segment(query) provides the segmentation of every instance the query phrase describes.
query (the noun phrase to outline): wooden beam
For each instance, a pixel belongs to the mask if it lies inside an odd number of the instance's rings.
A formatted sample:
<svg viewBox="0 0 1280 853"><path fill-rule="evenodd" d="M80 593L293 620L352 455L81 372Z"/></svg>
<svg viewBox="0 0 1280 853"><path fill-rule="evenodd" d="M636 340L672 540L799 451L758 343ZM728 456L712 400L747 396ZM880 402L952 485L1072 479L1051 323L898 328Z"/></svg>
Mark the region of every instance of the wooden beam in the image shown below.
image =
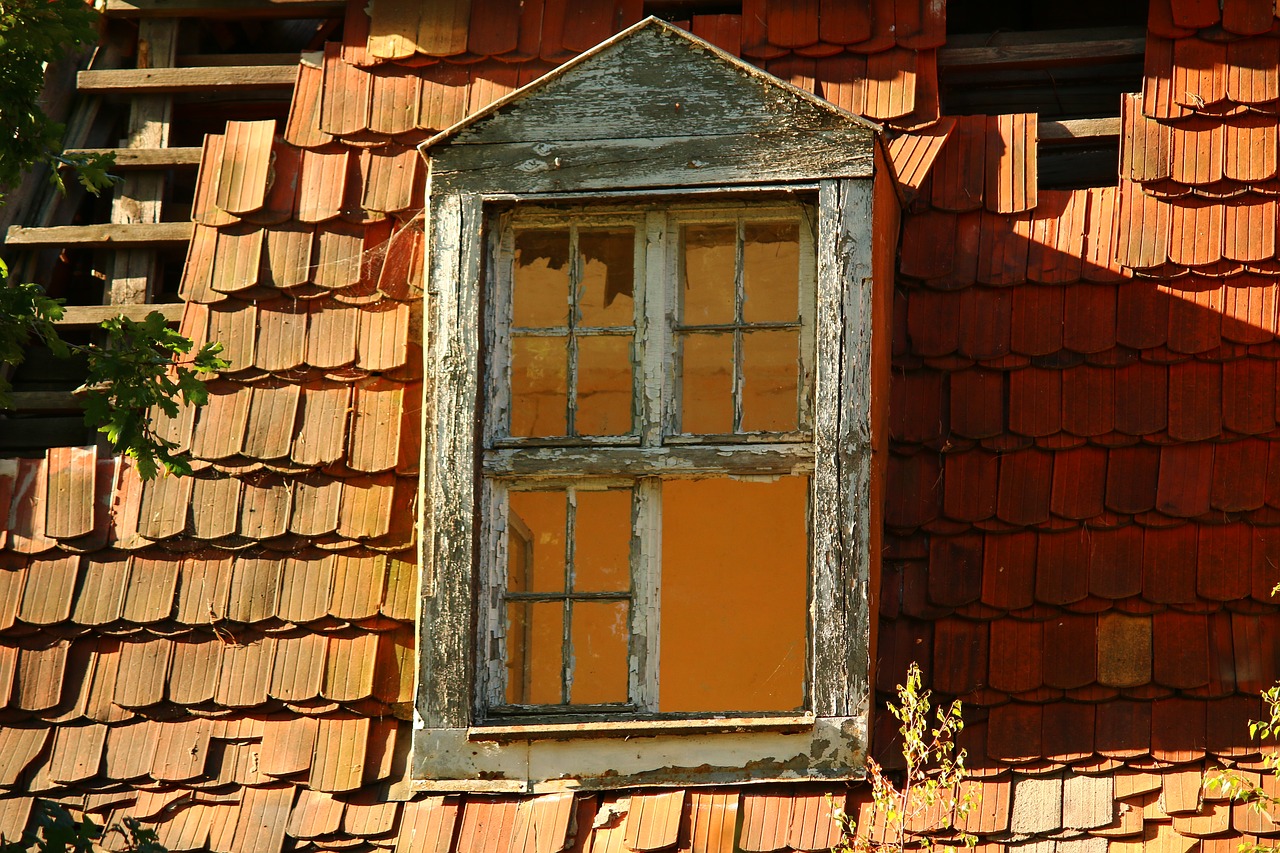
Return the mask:
<svg viewBox="0 0 1280 853"><path fill-rule="evenodd" d="M114 169L122 170L198 166L202 151L201 147L176 147L170 148L133 149L129 148L92 148L68 149L64 154L71 155L102 155L113 154L115 158Z"/></svg>
<svg viewBox="0 0 1280 853"><path fill-rule="evenodd" d="M186 54L177 56L174 64L181 67L259 66L297 66L301 55L295 51L290 53L264 53Z"/></svg>
<svg viewBox="0 0 1280 853"><path fill-rule="evenodd" d="M82 403L72 392L62 391L15 391L10 393L12 404L11 411L62 411L77 410L82 408Z"/></svg>
<svg viewBox="0 0 1280 853"><path fill-rule="evenodd" d="M227 66L221 67L156 68L150 69L114 69L78 72L77 85L81 92L129 95L162 93L205 92L216 89L223 89L236 91L291 88L294 84L297 73L297 66Z"/></svg>
<svg viewBox="0 0 1280 853"><path fill-rule="evenodd" d="M107 0L105 12L108 17L134 18L153 17L196 18L302 18L341 17L347 4L341 0Z"/></svg>
<svg viewBox="0 0 1280 853"><path fill-rule="evenodd" d="M160 312L168 323L175 324L180 322L185 305L181 303L164 303L157 304L65 306L63 317L55 323L58 327L75 328L96 327L106 320L119 316L138 322L143 321L151 312Z"/></svg>
<svg viewBox="0 0 1280 853"><path fill-rule="evenodd" d="M1141 59L1145 53L1146 41L1143 37L1063 41L1049 41L1032 44L987 45L979 47L945 47L938 50L938 66L949 70L961 68L1021 68L1050 65L1081 64L1118 61L1129 59Z"/></svg>
<svg viewBox="0 0 1280 853"><path fill-rule="evenodd" d="M1119 117L1108 117L1059 121L1039 121L1037 131L1040 142L1056 143L1089 140L1100 140L1108 138L1119 137L1121 130L1121 121Z"/></svg>
<svg viewBox="0 0 1280 853"><path fill-rule="evenodd" d="M5 238L5 245L38 247L72 245L80 247L157 246L179 244L190 241L195 225L189 222L172 223L144 223L122 224L114 223L72 226L32 227L13 226L9 228Z"/></svg>

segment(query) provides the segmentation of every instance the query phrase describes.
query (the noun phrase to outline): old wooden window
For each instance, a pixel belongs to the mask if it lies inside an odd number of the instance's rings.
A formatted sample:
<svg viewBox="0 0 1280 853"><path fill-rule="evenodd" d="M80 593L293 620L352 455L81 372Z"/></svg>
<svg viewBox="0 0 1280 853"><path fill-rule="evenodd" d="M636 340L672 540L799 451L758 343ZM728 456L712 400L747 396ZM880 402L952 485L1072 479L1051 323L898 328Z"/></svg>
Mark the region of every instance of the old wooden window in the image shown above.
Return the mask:
<svg viewBox="0 0 1280 853"><path fill-rule="evenodd" d="M812 207L794 202L665 206L636 211L591 208L503 210L492 217L485 429L486 609L481 615L482 672L477 713L483 720L508 722L522 715L608 715L793 714L807 709L808 515L813 403L815 223Z"/></svg>

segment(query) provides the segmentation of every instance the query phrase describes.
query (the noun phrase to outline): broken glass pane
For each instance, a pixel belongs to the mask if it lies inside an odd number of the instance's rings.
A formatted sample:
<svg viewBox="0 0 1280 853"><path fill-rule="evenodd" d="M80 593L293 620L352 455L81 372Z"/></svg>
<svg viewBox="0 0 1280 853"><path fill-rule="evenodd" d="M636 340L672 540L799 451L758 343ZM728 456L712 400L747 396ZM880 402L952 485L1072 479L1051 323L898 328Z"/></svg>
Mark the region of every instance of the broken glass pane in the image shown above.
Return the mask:
<svg viewBox="0 0 1280 853"><path fill-rule="evenodd" d="M662 712L746 712L799 710L803 705L807 647L808 586L807 477L785 476L772 481L744 481L725 478L665 481L662 498L662 558L659 705Z"/></svg>
<svg viewBox="0 0 1280 853"><path fill-rule="evenodd" d="M573 603L571 638L572 660L572 679L570 702L574 704L624 703L628 697L629 606L627 601L601 601L577 601Z"/></svg>
<svg viewBox="0 0 1280 853"><path fill-rule="evenodd" d="M681 431L685 433L706 434L721 434L733 432L734 421L733 380L733 333L686 333L681 336Z"/></svg>
<svg viewBox="0 0 1280 853"><path fill-rule="evenodd" d="M578 337L577 410L575 416L575 434L580 435L622 435L632 432L633 370L631 335L591 335Z"/></svg>
<svg viewBox="0 0 1280 853"><path fill-rule="evenodd" d="M725 324L733 323L735 319L735 287L736 225L704 225L686 225L683 229L684 266L681 321L684 325Z"/></svg>
<svg viewBox="0 0 1280 853"><path fill-rule="evenodd" d="M568 357L567 338L563 336L539 337L516 336L512 339L511 394L511 436L561 436L567 433L567 371Z"/></svg>
<svg viewBox="0 0 1280 853"><path fill-rule="evenodd" d="M578 244L581 261L581 276L578 300L579 316L578 325L586 327L608 327L631 326L634 321L634 268L635 234L633 229L619 230L583 229L579 231Z"/></svg>
<svg viewBox="0 0 1280 853"><path fill-rule="evenodd" d="M747 431L785 432L797 429L799 358L800 333L798 329L743 332L743 377L742 430Z"/></svg>
<svg viewBox="0 0 1280 853"><path fill-rule="evenodd" d="M513 326L534 328L563 327L567 325L569 298L569 232L567 228L521 230L516 232L513 295Z"/></svg>
<svg viewBox="0 0 1280 853"><path fill-rule="evenodd" d="M798 320L799 290L798 284L799 262L799 223L792 222L747 222L744 227L743 285L744 289L743 320L749 323L772 322L793 322Z"/></svg>

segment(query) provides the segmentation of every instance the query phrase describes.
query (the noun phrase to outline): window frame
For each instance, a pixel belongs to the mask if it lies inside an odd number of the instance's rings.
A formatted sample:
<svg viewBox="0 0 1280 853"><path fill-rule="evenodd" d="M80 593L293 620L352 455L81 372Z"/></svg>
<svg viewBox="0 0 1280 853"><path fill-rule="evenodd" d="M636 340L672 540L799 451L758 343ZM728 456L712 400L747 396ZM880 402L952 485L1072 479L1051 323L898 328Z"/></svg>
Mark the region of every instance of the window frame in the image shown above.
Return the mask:
<svg viewBox="0 0 1280 853"><path fill-rule="evenodd" d="M496 205L487 211L482 417L484 454L481 466L480 601L476 622L477 678L472 716L477 726L570 721L697 719L715 716L713 712L672 713L658 711L661 556L662 481L677 478L653 460L682 460L701 448L716 455L703 476L747 476L810 475L812 471L816 279L816 200L811 193L760 194L728 200L643 199L633 204ZM628 700L608 706L514 706L506 704L506 592L508 495L525 487L587 488L625 487L633 491ZM511 421L512 362L515 237L518 228L539 228L548 225L578 229L625 227L635 228L632 382L632 431L624 436L512 437L505 428ZM797 319L787 326L799 330L796 430L698 435L679 429L681 382L678 352L680 333L699 324L683 324L682 288L683 226L694 224L734 225L737 242L747 222L794 221L798 226ZM803 708L738 715L752 718L789 717L808 712L814 627L806 624ZM541 448L548 467L537 474L502 471L498 459L517 460ZM761 444L768 444L789 456L789 470L755 461ZM812 554L806 554L806 613L813 608ZM642 471L628 475L614 460L636 462ZM735 274L735 315L740 312L742 280ZM557 465L555 448L567 450L568 461ZM804 523L809 531L812 483ZM579 472L584 464L597 470L588 476ZM732 327L756 325L734 319ZM735 380L735 403L742 391ZM734 367L741 373L740 353Z"/></svg>

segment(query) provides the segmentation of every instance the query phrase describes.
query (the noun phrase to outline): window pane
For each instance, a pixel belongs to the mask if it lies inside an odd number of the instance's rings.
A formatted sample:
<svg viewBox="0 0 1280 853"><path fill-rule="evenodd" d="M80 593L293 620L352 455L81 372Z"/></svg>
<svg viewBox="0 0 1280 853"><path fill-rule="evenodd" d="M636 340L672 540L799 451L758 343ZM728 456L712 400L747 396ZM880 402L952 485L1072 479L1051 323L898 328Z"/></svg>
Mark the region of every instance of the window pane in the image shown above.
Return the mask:
<svg viewBox="0 0 1280 853"><path fill-rule="evenodd" d="M783 477L771 482L720 479L667 481L663 484L661 611L659 693L661 712L736 712L793 710L803 707L807 641L807 477Z"/></svg>
<svg viewBox="0 0 1280 853"><path fill-rule="evenodd" d="M569 276L568 272L569 234L567 229L530 229L516 232L513 298L513 324L518 327L562 327L567 325L569 298Z"/></svg>
<svg viewBox="0 0 1280 853"><path fill-rule="evenodd" d="M799 329L745 332L743 336L743 406L742 429L746 431L788 431L797 429L799 358Z"/></svg>
<svg viewBox="0 0 1280 853"><path fill-rule="evenodd" d="M744 298L743 315L745 321L751 323L796 321L798 317L799 225L794 222L771 222L767 223L746 223L744 231L744 263L743 270Z"/></svg>
<svg viewBox="0 0 1280 853"><path fill-rule="evenodd" d="M629 607L626 601L578 601L573 604L572 627L572 681L570 701L574 704L622 703L628 699L628 687Z"/></svg>
<svg viewBox="0 0 1280 853"><path fill-rule="evenodd" d="M520 601L507 603L507 676L506 701L511 704L562 704L563 640L563 602Z"/></svg>
<svg viewBox="0 0 1280 853"><path fill-rule="evenodd" d="M684 269L681 322L687 325L733 323L735 318L735 285L736 227L732 225L687 225L683 229Z"/></svg>
<svg viewBox="0 0 1280 853"><path fill-rule="evenodd" d="M562 336L542 337L517 336L512 339L512 363L511 436L565 436L567 429L567 338Z"/></svg>
<svg viewBox="0 0 1280 853"><path fill-rule="evenodd" d="M633 229L621 230L583 230L579 232L579 250L582 261L582 272L579 290L579 325L590 327L604 327L631 326L634 321L634 269L635 233Z"/></svg>
<svg viewBox="0 0 1280 853"><path fill-rule="evenodd" d="M508 525L510 550L513 540L519 540L523 552L518 556L512 551L508 561L508 590L515 592L563 592L565 588L565 536L567 520L567 496L563 490L548 491L511 491L508 496L509 512ZM523 579L516 576L516 569L523 569Z"/></svg>
<svg viewBox="0 0 1280 853"><path fill-rule="evenodd" d="M688 333L681 336L681 431L685 433L718 434L733 432L733 334Z"/></svg>
<svg viewBox="0 0 1280 853"><path fill-rule="evenodd" d="M633 371L631 337L615 335L578 337L577 409L575 419L575 432L579 435L622 435L632 432Z"/></svg>
<svg viewBox="0 0 1280 853"><path fill-rule="evenodd" d="M575 493L576 503L574 541L574 590L580 592L624 592L630 590L631 494L630 490L615 489L606 491L579 491Z"/></svg>

